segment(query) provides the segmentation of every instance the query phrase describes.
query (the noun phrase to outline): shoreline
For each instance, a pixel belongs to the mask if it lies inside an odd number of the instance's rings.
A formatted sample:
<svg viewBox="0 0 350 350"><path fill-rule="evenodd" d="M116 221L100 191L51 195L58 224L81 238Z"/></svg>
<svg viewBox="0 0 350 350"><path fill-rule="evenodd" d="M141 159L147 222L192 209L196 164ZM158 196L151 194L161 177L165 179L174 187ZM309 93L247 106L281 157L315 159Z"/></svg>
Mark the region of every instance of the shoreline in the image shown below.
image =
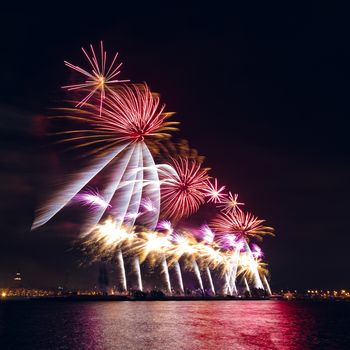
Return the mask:
<svg viewBox="0 0 350 350"><path fill-rule="evenodd" d="M350 302L348 299L312 299L304 298L286 299L279 297L250 298L227 296L208 297L196 296L178 296L150 297L141 298L137 297L120 295L102 296L86 296L82 295L80 296L74 295L76 296L64 296L42 297L12 297L0 298L0 305L7 302L26 301L28 302L33 301L49 301L72 302L117 301L127 301L131 302L144 301L150 302L155 301L285 301L287 302L294 301L329 302Z"/></svg>
<svg viewBox="0 0 350 350"><path fill-rule="evenodd" d="M229 296L175 296L153 297L148 296L144 297L138 297L125 295L105 295L107 296L99 295L95 296L83 295L72 295L68 296L63 296L41 297L11 297L1 298L0 302L13 301L38 301L36 300L45 301L211 301L224 300L228 301L237 300L276 300L271 298L249 298Z"/></svg>

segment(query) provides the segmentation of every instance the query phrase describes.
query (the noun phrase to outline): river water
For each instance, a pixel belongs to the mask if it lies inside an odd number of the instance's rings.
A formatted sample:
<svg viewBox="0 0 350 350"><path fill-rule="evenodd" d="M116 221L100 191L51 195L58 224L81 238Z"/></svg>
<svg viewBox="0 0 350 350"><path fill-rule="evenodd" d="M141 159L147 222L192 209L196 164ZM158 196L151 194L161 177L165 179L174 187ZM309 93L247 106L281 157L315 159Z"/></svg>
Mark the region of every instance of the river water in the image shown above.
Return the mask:
<svg viewBox="0 0 350 350"><path fill-rule="evenodd" d="M303 302L271 301L159 301L115 302L111 301L91 302L46 301L8 301L0 303L0 349L35 349L67 349L71 350L98 349L150 349L154 350L181 349L201 350L212 349L335 349L350 349L350 303L342 302Z"/></svg>

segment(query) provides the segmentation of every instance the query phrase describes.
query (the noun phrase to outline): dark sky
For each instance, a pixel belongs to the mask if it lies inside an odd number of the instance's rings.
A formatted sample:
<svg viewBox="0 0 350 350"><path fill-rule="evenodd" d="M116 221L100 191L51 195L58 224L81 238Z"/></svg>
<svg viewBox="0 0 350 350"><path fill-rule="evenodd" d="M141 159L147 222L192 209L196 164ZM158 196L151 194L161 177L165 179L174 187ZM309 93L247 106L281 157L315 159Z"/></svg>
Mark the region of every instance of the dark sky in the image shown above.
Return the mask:
<svg viewBox="0 0 350 350"><path fill-rule="evenodd" d="M350 195L349 132L350 58L348 9L330 4L324 6L315 1L297 5L272 6L251 2L246 6L217 7L216 3L164 8L153 5L107 7L101 14L92 9L88 13L70 12L69 8L45 12L2 13L0 20L1 45L0 126L1 177L0 182L1 198L0 285L6 285L17 269L21 269L27 286L53 286L68 280L71 286L91 285L96 282L96 271L92 269L78 269L79 254L69 249L77 231L75 226L70 230L59 226L59 220L37 231L29 232L35 209L41 197L47 193L52 175L60 174L70 156L56 152L49 139L43 135L47 125L46 116L50 107L56 107L64 96L60 88L70 76L62 60L84 63L80 48L104 40L108 52L118 51L124 64L123 77L136 82L146 81L154 91L160 92L169 110L177 111L176 120L182 121L179 136L185 138L206 157L206 164L212 168L211 174L217 177L233 191L238 193L249 209L276 228L277 237L266 239L263 245L272 275L272 287L277 288L350 288L349 272L349 201Z"/></svg>

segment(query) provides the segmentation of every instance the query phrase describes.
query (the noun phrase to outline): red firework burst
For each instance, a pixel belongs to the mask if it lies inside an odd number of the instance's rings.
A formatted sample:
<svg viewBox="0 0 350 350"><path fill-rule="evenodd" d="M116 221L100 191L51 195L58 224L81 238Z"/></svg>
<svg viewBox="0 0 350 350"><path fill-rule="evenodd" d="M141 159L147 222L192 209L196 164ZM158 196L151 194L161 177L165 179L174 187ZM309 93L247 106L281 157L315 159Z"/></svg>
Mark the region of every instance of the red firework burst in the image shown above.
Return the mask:
<svg viewBox="0 0 350 350"><path fill-rule="evenodd" d="M152 93L146 84L130 84L117 89L106 99L104 112L102 116L103 121L112 128L120 137L130 141L142 141L148 137L164 138L169 137L168 131L172 131L177 129L170 127L178 122L165 122L165 120L175 113L164 112L165 105L160 105L160 98L158 94Z"/></svg>
<svg viewBox="0 0 350 350"><path fill-rule="evenodd" d="M218 214L217 217L212 220L211 226L217 233L222 234L234 234L237 240L244 239L249 240L249 238L255 238L261 240L264 235L273 235L274 228L262 225L266 221L259 219L250 213L244 213L242 210L238 209L237 210Z"/></svg>
<svg viewBox="0 0 350 350"><path fill-rule="evenodd" d="M146 84L121 85L117 90L111 90L104 100L104 108L101 117L98 113L99 107L93 104L86 104L84 111L73 110L73 115L65 117L75 120L79 119L80 125L87 123L90 127L63 132L62 134L71 135L63 141L76 141L81 146L100 145L99 150L104 150L121 142L137 142L142 141L151 142L152 140L170 137L169 131L178 130L174 126L178 122L166 122L165 120L174 114L164 112L165 105L161 105L159 95L152 93Z"/></svg>
<svg viewBox="0 0 350 350"><path fill-rule="evenodd" d="M202 168L200 163L194 159L182 158L176 159L171 157L171 165L174 171L166 171L161 173L161 207L163 216L169 219L176 221L180 220L182 217L186 217L198 210L200 205L204 203L205 199L205 190L208 179L208 169Z"/></svg>

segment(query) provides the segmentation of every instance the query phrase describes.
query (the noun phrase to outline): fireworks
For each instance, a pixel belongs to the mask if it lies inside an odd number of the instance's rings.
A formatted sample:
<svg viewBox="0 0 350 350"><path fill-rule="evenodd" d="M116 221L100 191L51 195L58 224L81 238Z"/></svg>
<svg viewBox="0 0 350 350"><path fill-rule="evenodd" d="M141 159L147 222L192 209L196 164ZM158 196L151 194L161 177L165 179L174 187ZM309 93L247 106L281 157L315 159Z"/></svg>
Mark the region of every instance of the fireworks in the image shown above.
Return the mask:
<svg viewBox="0 0 350 350"><path fill-rule="evenodd" d="M158 223L157 228L159 230L164 230L169 232L170 233L174 232L173 231L173 228L171 222L167 220L163 220Z"/></svg>
<svg viewBox="0 0 350 350"><path fill-rule="evenodd" d="M136 235L132 228L125 226L119 227L114 219L110 217L100 224L95 227L86 237L84 243L84 247L91 255L91 250L95 258L108 257L113 256L116 249L122 247L130 245L132 241L136 239Z"/></svg>
<svg viewBox="0 0 350 350"><path fill-rule="evenodd" d="M90 65L91 72L65 61L64 62L66 66L83 75L87 79L83 82L71 85L62 86L69 91L78 90L89 91L87 95L80 101L76 105L76 107L82 107L96 92L100 91L100 114L101 116L103 101L106 96L106 89L110 88L109 86L116 83L126 82L129 80L119 80L115 78L119 75L122 63L115 65L118 53L116 53L109 67L107 69L107 54L103 47L103 43L101 40L100 45L100 58L99 60L92 45L90 45L91 57L83 47L82 50Z"/></svg>
<svg viewBox="0 0 350 350"><path fill-rule="evenodd" d="M148 198L141 200L141 207L145 210L143 211L150 212L155 212L157 209L153 204L151 200Z"/></svg>
<svg viewBox="0 0 350 350"><path fill-rule="evenodd" d="M242 203L238 202L238 194L231 195L233 194L230 191L228 195L228 196L221 200L219 206L222 207L222 211L227 213L233 211L235 211L240 208L239 207L240 205L244 205L244 203Z"/></svg>
<svg viewBox="0 0 350 350"><path fill-rule="evenodd" d="M244 254L241 256L239 270L237 274L238 274L238 276L242 275L242 277L247 279L248 280L252 280L257 272L258 271L260 275L265 276L267 273L267 264L261 261L261 259L254 259L248 254Z"/></svg>
<svg viewBox="0 0 350 350"><path fill-rule="evenodd" d="M76 196L75 200L81 203L85 206L87 206L93 210L95 208L101 208L106 209L107 207L111 207L101 196L98 191L90 190L89 191L83 192Z"/></svg>
<svg viewBox="0 0 350 350"><path fill-rule="evenodd" d="M191 272L201 293L216 294L221 291L225 294L238 295L238 277L250 293L249 283L259 289L263 288L262 279L270 295L271 291L266 278L268 272L262 258L262 250L255 244L251 244L250 239L261 240L264 235L273 235L273 229L252 214L243 212L237 194L225 193L225 186L219 186L216 178L210 182L209 169L202 166L203 158L183 140L177 143L170 141L171 133L177 130L178 123L167 120L174 114L165 110L165 105L160 102L159 94L154 94L146 84L126 84L126 80L119 80L121 63L117 64L117 53L107 66L107 54L101 41L99 55L90 44L91 54L82 49L91 67L87 70L67 62L66 66L83 75L86 80L80 83L64 86L67 90L86 94L74 103L75 107L61 109L63 115L56 117L75 123L75 128L58 133L61 143L68 143L90 159L86 167L67 177L58 190L38 211L32 227L36 228L44 224L69 203L76 202L90 210L82 227L82 248L95 261L107 259L116 264L120 289L125 292L129 286L129 276L124 265L124 259L137 278L137 290L143 290L143 282L140 265L146 264L151 268L159 267L166 293L171 294L173 283L169 269L174 271L178 288L182 294L185 290L182 274L186 270ZM186 229L179 227L179 223L199 210L206 201L208 206L213 204L222 210L209 225L203 225L199 228ZM98 183L99 190L91 190L91 182ZM167 157L160 162L152 156L161 157L163 152Z"/></svg>
<svg viewBox="0 0 350 350"><path fill-rule="evenodd" d="M219 188L217 184L217 180L215 177L214 183L211 183L209 180L207 184L207 189L205 189L206 197L210 197L208 198L208 202L219 203L221 203L224 198L225 198L225 194L223 192L225 188L225 186L223 186Z"/></svg>
<svg viewBox="0 0 350 350"><path fill-rule="evenodd" d="M241 210L237 210L231 212L218 214L216 218L212 222L212 226L218 233L223 234L233 234L238 240L242 239L249 240L249 238L255 238L261 240L264 235L273 235L273 228L263 225L264 221L259 219L250 213L245 213Z"/></svg>
<svg viewBox="0 0 350 350"><path fill-rule="evenodd" d="M176 159L172 158L170 162L175 172L164 172L161 176L161 196L162 204L161 208L164 217L167 217L177 221L194 213L199 209L200 205L204 203L205 194L204 189L208 178L207 169L203 169L200 163L193 159L183 158Z"/></svg>
<svg viewBox="0 0 350 350"><path fill-rule="evenodd" d="M64 141L76 144L76 147L89 148L89 155L94 156L94 160L87 169L74 175L71 179L62 185L61 189L40 208L32 228L37 228L47 222L71 200L76 196L80 196L79 192L102 171L107 171L109 175L101 188L101 195L107 204L105 208L99 208L94 215L90 217L84 232L88 231L99 222L107 208L111 205L110 214L114 215L122 225L126 220L130 223L136 220L130 220L130 215L136 215L140 210L142 197L152 202L154 212L159 213L160 199L160 186L157 168L148 147L152 145L152 140L158 140L169 136L168 132L174 130L175 122L164 122L173 113L164 113L164 105L160 106L159 96L152 94L146 84L138 85L133 84L120 87L117 94L106 95L103 113L101 117L97 114L98 108L89 104L84 112L73 110L71 115L64 116L65 118L74 119L78 118L85 127L81 129L65 132L61 135L68 136ZM158 215L145 215L140 218L141 223L154 228L158 220Z"/></svg>
<svg viewBox="0 0 350 350"><path fill-rule="evenodd" d="M264 255L262 250L258 245L254 244L251 245L252 249L252 253L254 258L260 258L264 256L262 255Z"/></svg>
<svg viewBox="0 0 350 350"><path fill-rule="evenodd" d="M141 263L148 259L150 265L154 265L158 259L162 258L162 253L164 254L171 245L171 242L168 235L155 231L144 231L138 234L138 238L130 253L138 255Z"/></svg>
<svg viewBox="0 0 350 350"><path fill-rule="evenodd" d="M200 233L202 234L202 238L204 242L208 243L212 243L214 239L215 235L215 234L210 228L208 225L202 225L200 229Z"/></svg>

